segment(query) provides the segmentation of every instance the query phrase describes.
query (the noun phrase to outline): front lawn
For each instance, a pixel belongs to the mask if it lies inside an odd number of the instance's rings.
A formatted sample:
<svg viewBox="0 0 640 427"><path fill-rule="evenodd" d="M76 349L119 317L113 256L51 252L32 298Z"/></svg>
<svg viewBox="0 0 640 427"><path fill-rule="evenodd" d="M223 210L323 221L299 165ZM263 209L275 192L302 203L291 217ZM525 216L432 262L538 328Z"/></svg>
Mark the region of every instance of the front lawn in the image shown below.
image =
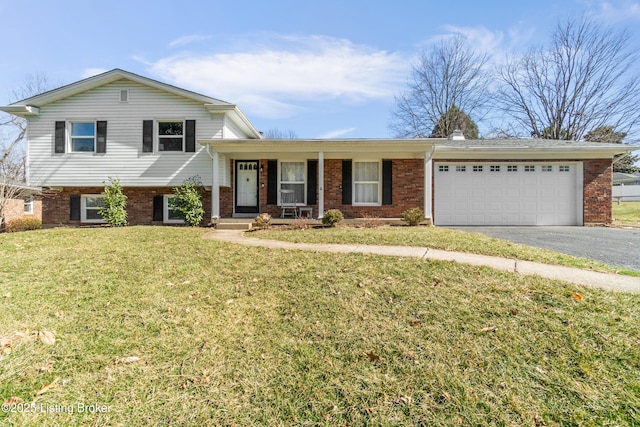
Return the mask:
<svg viewBox="0 0 640 427"><path fill-rule="evenodd" d="M559 282L453 263L357 254L332 254L247 247L201 239L208 230L164 227L130 227L122 228L61 229L0 235L0 399L6 403L0 413L0 424L11 426L98 425L354 425L640 425L640 296L582 288ZM94 405L93 411L78 412L82 406Z"/></svg>
<svg viewBox="0 0 640 427"><path fill-rule="evenodd" d="M640 202L623 202L619 204L613 202L612 209L612 215L614 224L625 225L635 225L640 226Z"/></svg>
<svg viewBox="0 0 640 427"><path fill-rule="evenodd" d="M639 272L620 267L607 265L597 261L572 256L549 250L506 241L481 234L438 227L387 226L374 228L358 228L345 226L330 228L319 228L303 230L288 230L275 227L271 229L246 234L246 236L300 243L364 244L375 245L385 245L414 246L495 256L600 271L618 273L635 276L640 276Z"/></svg>

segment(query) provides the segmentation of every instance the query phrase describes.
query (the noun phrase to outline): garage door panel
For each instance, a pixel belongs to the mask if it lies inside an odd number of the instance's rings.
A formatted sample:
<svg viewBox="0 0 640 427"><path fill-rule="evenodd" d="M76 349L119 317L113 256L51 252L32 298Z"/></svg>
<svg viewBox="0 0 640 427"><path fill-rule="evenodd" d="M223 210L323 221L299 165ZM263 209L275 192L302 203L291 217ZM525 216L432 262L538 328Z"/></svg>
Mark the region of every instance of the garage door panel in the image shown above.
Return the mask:
<svg viewBox="0 0 640 427"><path fill-rule="evenodd" d="M477 163L437 162L438 165L448 165L448 168L434 167L434 220L437 225L575 225L578 217L577 212L576 193L581 190L576 182L577 168L575 164L547 163L538 162L526 163Z"/></svg>

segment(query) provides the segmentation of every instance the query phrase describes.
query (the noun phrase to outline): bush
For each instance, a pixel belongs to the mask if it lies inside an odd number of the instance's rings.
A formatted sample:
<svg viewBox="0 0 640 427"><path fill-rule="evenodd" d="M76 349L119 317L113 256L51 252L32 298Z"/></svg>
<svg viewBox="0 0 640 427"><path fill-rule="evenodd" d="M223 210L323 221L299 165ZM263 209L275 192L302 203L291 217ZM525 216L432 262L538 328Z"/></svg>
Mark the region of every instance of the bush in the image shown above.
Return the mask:
<svg viewBox="0 0 640 427"><path fill-rule="evenodd" d="M42 222L40 219L33 217L22 217L24 218L15 219L7 222L6 227L6 232L17 232L24 231L42 229Z"/></svg>
<svg viewBox="0 0 640 427"><path fill-rule="evenodd" d="M199 226L203 219L204 215L204 210L202 200L202 193L203 187L199 177L188 178L181 186L174 188L174 197L169 198L169 204L178 217L182 218L187 225L194 227Z"/></svg>
<svg viewBox="0 0 640 427"><path fill-rule="evenodd" d="M420 224L425 218L424 212L419 208L413 208L408 210L407 210L402 213L402 220L406 222L411 226L416 226Z"/></svg>
<svg viewBox="0 0 640 427"><path fill-rule="evenodd" d="M270 228L272 224L272 217L267 213L262 213L256 217L254 221L255 221L257 226L263 228Z"/></svg>
<svg viewBox="0 0 640 427"><path fill-rule="evenodd" d="M343 215L341 211L336 209L332 209L325 212L322 219L322 223L333 227L344 219Z"/></svg>
<svg viewBox="0 0 640 427"><path fill-rule="evenodd" d="M104 207L99 210L99 213L106 222L113 226L124 226L127 222L127 214L126 210L127 196L123 194L121 185L118 178L113 179L109 177L110 184L106 185L104 189L105 196L104 201Z"/></svg>
<svg viewBox="0 0 640 427"><path fill-rule="evenodd" d="M290 223L287 227L288 230L305 230L309 229L313 226L312 225L311 221L307 218L305 218L299 217Z"/></svg>

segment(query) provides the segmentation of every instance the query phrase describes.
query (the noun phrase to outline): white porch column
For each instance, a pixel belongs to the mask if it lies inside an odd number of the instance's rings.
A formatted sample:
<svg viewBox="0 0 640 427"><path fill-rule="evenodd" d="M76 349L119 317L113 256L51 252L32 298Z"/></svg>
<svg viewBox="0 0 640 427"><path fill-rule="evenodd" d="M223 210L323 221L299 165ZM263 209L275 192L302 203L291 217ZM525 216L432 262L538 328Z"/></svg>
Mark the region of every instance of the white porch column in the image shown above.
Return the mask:
<svg viewBox="0 0 640 427"><path fill-rule="evenodd" d="M216 150L211 153L212 161L212 183L211 206L211 217L212 221L220 218L220 179L219 154Z"/></svg>
<svg viewBox="0 0 640 427"><path fill-rule="evenodd" d="M318 218L322 218L324 214L324 153L319 151L318 156Z"/></svg>
<svg viewBox="0 0 640 427"><path fill-rule="evenodd" d="M424 167L424 213L426 218L433 221L432 214L432 151L427 151L429 152L425 152Z"/></svg>

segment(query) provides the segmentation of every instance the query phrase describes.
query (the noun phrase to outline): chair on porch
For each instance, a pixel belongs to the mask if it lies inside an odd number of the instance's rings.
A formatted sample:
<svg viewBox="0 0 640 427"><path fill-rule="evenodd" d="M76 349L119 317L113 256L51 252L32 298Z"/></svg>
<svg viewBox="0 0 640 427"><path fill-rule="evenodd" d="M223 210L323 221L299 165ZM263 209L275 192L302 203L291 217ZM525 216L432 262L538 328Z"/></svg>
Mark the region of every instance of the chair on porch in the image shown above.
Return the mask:
<svg viewBox="0 0 640 427"><path fill-rule="evenodd" d="M294 190L284 189L280 191L281 195L281 218L284 218L288 210L292 214L294 218L298 218L297 205L295 198L295 194Z"/></svg>

